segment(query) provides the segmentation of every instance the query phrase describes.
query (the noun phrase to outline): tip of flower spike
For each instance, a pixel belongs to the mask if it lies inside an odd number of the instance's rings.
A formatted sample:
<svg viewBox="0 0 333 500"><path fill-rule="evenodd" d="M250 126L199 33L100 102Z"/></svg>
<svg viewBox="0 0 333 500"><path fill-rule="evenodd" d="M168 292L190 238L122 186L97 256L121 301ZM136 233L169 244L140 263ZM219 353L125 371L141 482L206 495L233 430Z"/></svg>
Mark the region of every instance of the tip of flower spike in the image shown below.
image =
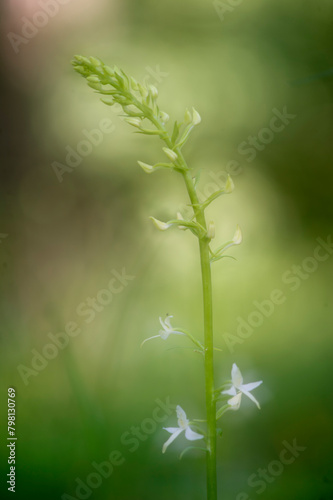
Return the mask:
<svg viewBox="0 0 333 500"><path fill-rule="evenodd" d="M237 228L233 238L233 243L236 245L238 245L242 243L242 233L240 228L238 224L237 227Z"/></svg>
<svg viewBox="0 0 333 500"><path fill-rule="evenodd" d="M90 63L89 59L81 55L75 55L74 58L73 62L75 62L77 64L90 64Z"/></svg>
<svg viewBox="0 0 333 500"><path fill-rule="evenodd" d="M101 64L102 64L100 60L92 56L88 58L90 59L89 60L91 63L92 64L96 67L101 66Z"/></svg>
<svg viewBox="0 0 333 500"><path fill-rule="evenodd" d="M150 165L140 161L138 161L139 166L147 173L152 173L154 171L154 167Z"/></svg>
<svg viewBox="0 0 333 500"><path fill-rule="evenodd" d="M229 174L225 185L225 193L228 194L232 193L234 190L235 186L233 181Z"/></svg>
<svg viewBox="0 0 333 500"><path fill-rule="evenodd" d="M201 117L199 113L194 109L196 108L192 108L192 121L193 125L197 125L201 123Z"/></svg>
<svg viewBox="0 0 333 500"><path fill-rule="evenodd" d="M168 229L173 224L169 224L161 221L151 216L149 218L151 219L156 228L162 231L164 231Z"/></svg>

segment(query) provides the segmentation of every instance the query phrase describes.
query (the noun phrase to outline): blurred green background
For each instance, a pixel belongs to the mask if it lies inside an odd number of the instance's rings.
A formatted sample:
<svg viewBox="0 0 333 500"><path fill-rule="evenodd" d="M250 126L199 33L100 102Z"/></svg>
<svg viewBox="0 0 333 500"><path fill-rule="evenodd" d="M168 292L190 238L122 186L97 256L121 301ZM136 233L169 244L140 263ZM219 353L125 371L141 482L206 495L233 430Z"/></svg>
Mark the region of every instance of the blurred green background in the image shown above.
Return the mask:
<svg viewBox="0 0 333 500"><path fill-rule="evenodd" d="M333 498L332 449L332 300L333 256L316 264L309 260L318 244L317 237L326 241L332 230L332 184L333 64L331 55L333 10L330 0L260 0L233 2L122 0L78 0L49 2L49 17L40 16L42 1L2 1L1 95L2 127L0 259L1 273L1 494L7 495L6 401L7 387L14 386L17 393L17 431L16 498L79 498L132 500L205 499L205 459L199 451L177 459L186 442L178 438L163 456L160 448L169 435L161 427L177 425L174 413L131 446L122 442L124 434L152 417L157 399L182 405L190 418L204 418L203 366L201 356L191 351L185 339L154 340L139 349L142 340L159 332L158 316L174 315L173 323L201 336L202 320L200 279L196 241L191 234L174 231L158 233L147 218L151 214L165 221L188 202L180 179L163 171L148 177L135 161L156 162L163 158L160 141L135 134L113 111L102 103L71 68L70 61L74 54L94 55L140 79L147 78L159 88L161 107L175 119L182 119L185 108L195 106L203 118L184 151L195 172L202 170L199 190L210 192L232 160L237 167L234 195L218 199L208 212L217 225L216 245L230 239L238 223L242 228L245 242L231 252L238 260L225 259L214 265L215 339L224 352L216 352L216 376L221 382L229 377L233 361L241 368L246 382L263 379L265 383L254 393L263 406L260 412L245 398L239 412L231 412L220 422L224 432L218 443L219 499L229 500L257 499L329 500ZM228 349L226 334L236 335L239 316L245 320L256 309L253 302L267 300L274 289L282 290L285 300L248 338ZM84 131L95 129L108 117L115 127L71 172L65 172L60 183L52 164L65 162L68 146L74 149L85 138ZM31 369L34 348L40 354L52 335L63 332L68 322L76 322L81 331L39 372L29 373L25 384L17 369L20 364ZM123 270L135 278L87 323L76 307L106 287L114 272ZM279 457L284 441L294 442L306 448L283 472L269 478L261 494L247 480ZM96 470L91 464L106 461L113 450L118 450L125 460L98 486L77 494L77 477L87 485L87 477ZM276 111L285 109L295 117L272 137L264 133ZM264 138L252 161L238 145L257 136ZM30 25L30 38L14 39L9 33L21 34L28 19L40 25L36 32ZM294 292L287 271L303 273Z"/></svg>

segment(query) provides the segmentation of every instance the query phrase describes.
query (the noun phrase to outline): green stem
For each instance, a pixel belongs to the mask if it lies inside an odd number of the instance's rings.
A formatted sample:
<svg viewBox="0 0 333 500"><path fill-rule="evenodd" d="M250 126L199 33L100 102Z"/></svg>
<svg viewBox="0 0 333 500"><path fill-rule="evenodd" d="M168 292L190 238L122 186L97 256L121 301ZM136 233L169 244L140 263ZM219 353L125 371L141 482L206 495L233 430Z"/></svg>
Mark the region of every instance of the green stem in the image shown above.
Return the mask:
<svg viewBox="0 0 333 500"><path fill-rule="evenodd" d="M213 338L212 298L212 286L210 260L209 245L209 240L202 237L199 241L203 294L204 316L204 333L205 355L205 384L206 396L207 434L207 447L208 449L206 467L207 467L207 500L217 500L216 450L216 404L214 400L214 393ZM185 181L192 205L198 203L196 194L190 174L187 171L184 175ZM206 229L206 224L204 212L201 208L195 210L196 220Z"/></svg>
<svg viewBox="0 0 333 500"><path fill-rule="evenodd" d="M204 337L205 359L205 382L206 404L207 426L207 447L208 451L206 464L207 478L207 500L217 500L216 447L216 409L214 381L214 361L213 330L212 297L212 281L211 276L209 240L205 235L199 239L200 260L201 266L203 297L204 317ZM189 197L195 214L196 221L206 230L207 226L205 218L204 209L199 202L192 178L185 160L179 148L175 148L174 151L178 156L179 162L183 169L181 173L184 179ZM172 143L162 123L155 117L150 118L158 130L165 132L164 141L168 147L172 149Z"/></svg>

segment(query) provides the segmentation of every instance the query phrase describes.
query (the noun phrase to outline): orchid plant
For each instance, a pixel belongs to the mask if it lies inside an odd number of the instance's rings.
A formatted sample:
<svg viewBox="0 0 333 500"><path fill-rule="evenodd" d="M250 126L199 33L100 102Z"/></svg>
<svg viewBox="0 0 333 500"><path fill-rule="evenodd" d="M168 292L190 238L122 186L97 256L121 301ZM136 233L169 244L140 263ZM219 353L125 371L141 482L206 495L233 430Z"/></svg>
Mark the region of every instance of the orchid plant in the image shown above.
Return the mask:
<svg viewBox="0 0 333 500"><path fill-rule="evenodd" d="M164 231L174 227L184 231L189 230L197 238L200 252L200 264L202 280L203 300L204 336L203 343L181 328L171 326L171 315L164 320L160 318L161 329L158 334L144 340L142 344L152 339L159 338L166 341L170 335L185 335L195 346L196 350L203 354L205 379L206 420L189 421L184 410L178 405L176 410L179 427L166 427L165 430L171 435L163 445L162 452L184 431L185 438L190 441L205 440L205 447L199 447L206 452L207 500L217 500L216 447L216 421L229 410L235 411L240 408L242 395L248 396L260 409L258 402L251 393L262 381L244 384L242 375L237 365L233 364L230 381L217 388L214 379L214 352L213 333L212 285L211 268L213 263L225 257L225 250L242 242L242 234L238 225L232 239L216 248L211 247L215 234L215 226L213 221L206 222L205 209L220 196L232 193L235 185L229 175L224 187L203 200L199 199L196 187L200 177L193 174L186 162L182 150L192 131L201 121L200 115L193 107L191 111L186 109L183 122L175 121L172 127L168 128L169 115L158 107L158 90L152 85L143 85L117 67L111 68L95 57L75 56L73 62L74 69L85 78L89 86L101 96L101 101L109 106L117 106L122 112L125 120L140 134L156 136L164 142L162 149L165 157L153 166L141 161L137 162L144 172L151 174L160 169L169 169L183 179L189 197L191 213L185 217L178 212L174 218L166 222L150 217L157 229ZM205 431L197 426L205 423Z"/></svg>

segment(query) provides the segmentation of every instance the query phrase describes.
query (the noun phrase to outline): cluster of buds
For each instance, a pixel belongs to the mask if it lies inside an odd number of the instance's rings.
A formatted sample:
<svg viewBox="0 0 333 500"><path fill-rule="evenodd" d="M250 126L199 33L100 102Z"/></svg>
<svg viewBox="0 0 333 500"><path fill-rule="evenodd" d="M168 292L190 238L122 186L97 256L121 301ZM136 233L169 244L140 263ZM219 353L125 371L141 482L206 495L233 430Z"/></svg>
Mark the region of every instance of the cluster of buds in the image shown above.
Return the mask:
<svg viewBox="0 0 333 500"><path fill-rule="evenodd" d="M186 142L193 128L201 122L201 118L198 112L193 108L191 112L187 109L182 123L175 122L170 137L164 125L169 121L169 115L160 109L157 103L158 89L153 85L145 85L140 83L132 77L128 77L124 71L116 66L111 68L95 57L86 57L77 55L72 62L75 71L84 77L90 87L102 96L101 101L108 106L119 105L122 109L125 121L130 125L135 128L137 133L159 136L169 146L162 149L170 162L161 162L154 165L139 161L140 167L147 173L151 173L160 168L167 168L182 172L185 168L179 161L180 150ZM154 128L147 128L147 121L154 125Z"/></svg>

